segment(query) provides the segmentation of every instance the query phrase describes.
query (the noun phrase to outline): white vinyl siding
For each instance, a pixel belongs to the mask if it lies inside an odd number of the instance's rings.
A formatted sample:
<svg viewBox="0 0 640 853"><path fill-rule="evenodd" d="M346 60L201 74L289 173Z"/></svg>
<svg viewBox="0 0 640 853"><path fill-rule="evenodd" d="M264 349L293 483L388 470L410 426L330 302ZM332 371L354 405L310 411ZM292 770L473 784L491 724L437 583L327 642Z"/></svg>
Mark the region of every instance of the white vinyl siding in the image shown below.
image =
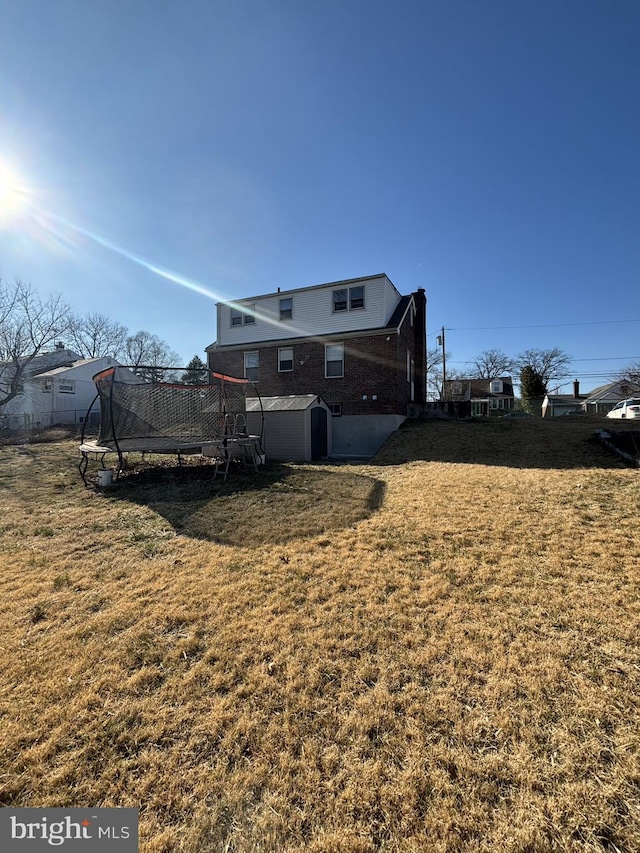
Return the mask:
<svg viewBox="0 0 640 853"><path fill-rule="evenodd" d="M254 299L251 303L258 315L258 321L253 325L231 325L231 307L224 303L218 303L218 342L219 346L256 344L262 342L321 335L340 334L346 332L382 328L386 325L401 298L399 293L386 277L376 277L350 286L348 282L297 290L290 294L296 305L294 322L280 320L280 301L289 297L285 294L277 293ZM333 294L335 290L345 290L348 307L349 288L364 286L364 307L347 310L334 311ZM238 310L243 306L239 303L234 307Z"/></svg>

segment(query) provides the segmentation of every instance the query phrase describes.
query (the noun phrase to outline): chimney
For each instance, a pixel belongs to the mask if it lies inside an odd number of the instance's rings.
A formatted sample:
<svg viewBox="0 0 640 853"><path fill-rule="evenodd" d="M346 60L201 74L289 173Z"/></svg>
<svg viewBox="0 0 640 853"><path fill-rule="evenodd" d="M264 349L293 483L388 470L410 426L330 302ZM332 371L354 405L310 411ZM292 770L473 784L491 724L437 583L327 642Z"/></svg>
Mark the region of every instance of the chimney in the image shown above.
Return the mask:
<svg viewBox="0 0 640 853"><path fill-rule="evenodd" d="M415 402L419 405L423 405L426 399L426 296L424 288L419 287L413 294L416 311L414 334L415 386Z"/></svg>
<svg viewBox="0 0 640 853"><path fill-rule="evenodd" d="M59 341L55 343L55 349L58 350L64 350L65 348L65 346L63 342Z"/></svg>
<svg viewBox="0 0 640 853"><path fill-rule="evenodd" d="M573 384L573 390L574 398L578 399L579 395L579 381L576 379Z"/></svg>

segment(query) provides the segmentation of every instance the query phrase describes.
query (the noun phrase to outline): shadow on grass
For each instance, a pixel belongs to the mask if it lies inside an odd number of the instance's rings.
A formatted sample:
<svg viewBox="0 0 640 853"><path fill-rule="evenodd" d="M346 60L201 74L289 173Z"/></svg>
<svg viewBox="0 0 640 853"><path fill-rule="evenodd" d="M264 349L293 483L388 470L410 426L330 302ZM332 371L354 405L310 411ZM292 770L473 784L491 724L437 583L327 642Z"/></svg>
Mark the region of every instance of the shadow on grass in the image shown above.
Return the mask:
<svg viewBox="0 0 640 853"><path fill-rule="evenodd" d="M417 460L426 461L522 468L556 469L561 470L577 468L619 468L623 464L619 458L606 449L596 437L596 431L603 428L622 436L632 427L623 421L613 425L609 419L575 416L571 417L516 419L491 418L460 421L430 420L408 421L390 438L371 462L380 465L395 465Z"/></svg>
<svg viewBox="0 0 640 853"><path fill-rule="evenodd" d="M282 543L294 539L307 537L350 526L370 516L380 508L384 498L385 484L375 478L345 472L271 464L256 472L240 469L231 471L226 481L213 477L213 468L208 466L191 466L144 471L123 477L108 490L109 498L146 506L165 518L177 533L233 546L251 546Z"/></svg>

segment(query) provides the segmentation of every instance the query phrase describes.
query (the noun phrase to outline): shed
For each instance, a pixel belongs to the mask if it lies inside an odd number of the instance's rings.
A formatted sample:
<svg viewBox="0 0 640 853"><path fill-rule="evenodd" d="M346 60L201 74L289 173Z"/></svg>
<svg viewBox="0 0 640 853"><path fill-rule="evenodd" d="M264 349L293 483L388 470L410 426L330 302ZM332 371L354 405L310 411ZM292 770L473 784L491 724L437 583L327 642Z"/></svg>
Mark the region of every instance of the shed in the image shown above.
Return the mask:
<svg viewBox="0 0 640 853"><path fill-rule="evenodd" d="M264 415L264 426L263 443L266 459L293 461L314 461L331 455L331 413L327 405L319 396L312 394L264 397L260 401L256 398L246 398L246 410L248 430L252 434L261 434L261 401Z"/></svg>

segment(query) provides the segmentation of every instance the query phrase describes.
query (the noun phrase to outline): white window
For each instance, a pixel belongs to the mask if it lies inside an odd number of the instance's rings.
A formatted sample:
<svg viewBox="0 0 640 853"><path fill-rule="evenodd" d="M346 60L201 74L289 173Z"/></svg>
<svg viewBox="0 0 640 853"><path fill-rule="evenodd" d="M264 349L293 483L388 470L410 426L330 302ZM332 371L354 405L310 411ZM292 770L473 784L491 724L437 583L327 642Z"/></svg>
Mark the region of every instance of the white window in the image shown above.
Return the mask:
<svg viewBox="0 0 640 853"><path fill-rule="evenodd" d="M279 301L279 305L280 319L281 321L285 320L292 319L293 315L293 298L281 298Z"/></svg>
<svg viewBox="0 0 640 853"><path fill-rule="evenodd" d="M490 389L491 393L503 393L503 384L502 380L498 379L491 380Z"/></svg>
<svg viewBox="0 0 640 853"><path fill-rule="evenodd" d="M349 287L350 310L364 308L364 286Z"/></svg>
<svg viewBox="0 0 640 853"><path fill-rule="evenodd" d="M327 403L329 409L331 413L332 417L340 417L342 414L342 404L338 402L332 403Z"/></svg>
<svg viewBox="0 0 640 853"><path fill-rule="evenodd" d="M52 380L48 379L46 379L42 381L42 389L43 393L50 393L52 390L52 384L53 386Z"/></svg>
<svg viewBox="0 0 640 853"><path fill-rule="evenodd" d="M230 308L231 324L232 327L237 326L255 324L255 305L246 305L241 308L237 307Z"/></svg>
<svg viewBox="0 0 640 853"><path fill-rule="evenodd" d="M325 378L340 378L344 376L344 344L325 345Z"/></svg>
<svg viewBox="0 0 640 853"><path fill-rule="evenodd" d="M347 311L347 289L342 289L338 290L333 290L333 312Z"/></svg>
<svg viewBox="0 0 640 853"><path fill-rule="evenodd" d="M244 352L244 377L255 383L258 381L259 375L259 351Z"/></svg>
<svg viewBox="0 0 640 853"><path fill-rule="evenodd" d="M280 348L278 351L278 372L288 372L293 371L293 348Z"/></svg>
<svg viewBox="0 0 640 853"><path fill-rule="evenodd" d="M59 393L64 393L75 394L75 381L66 380L68 381L60 381L58 387Z"/></svg>
<svg viewBox="0 0 640 853"><path fill-rule="evenodd" d="M365 306L365 290L364 286L353 286L355 287L345 288L333 291L333 313L350 310L363 309Z"/></svg>

